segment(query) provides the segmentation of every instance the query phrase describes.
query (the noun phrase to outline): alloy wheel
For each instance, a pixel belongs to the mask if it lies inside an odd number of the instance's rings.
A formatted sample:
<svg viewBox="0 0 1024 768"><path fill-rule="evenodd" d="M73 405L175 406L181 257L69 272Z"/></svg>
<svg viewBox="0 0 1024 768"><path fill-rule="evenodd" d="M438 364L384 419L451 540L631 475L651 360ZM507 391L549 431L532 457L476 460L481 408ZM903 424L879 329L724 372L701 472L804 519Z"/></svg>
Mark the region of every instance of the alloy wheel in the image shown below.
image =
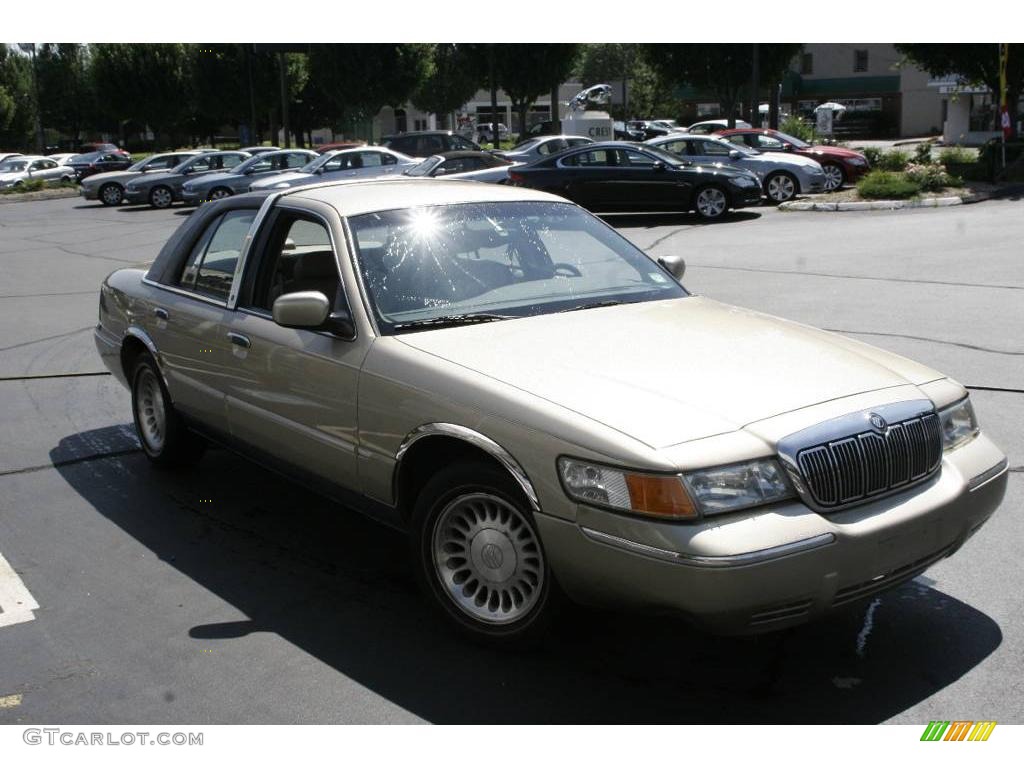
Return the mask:
<svg viewBox="0 0 1024 768"><path fill-rule="evenodd" d="M699 192L696 203L697 209L700 214L706 218L716 218L724 213L727 207L727 200L724 192L716 187L709 187Z"/></svg>
<svg viewBox="0 0 1024 768"><path fill-rule="evenodd" d="M458 608L474 619L489 624L507 624L523 618L533 609L542 593L545 569L542 550L535 532L520 510L499 496L481 491L456 497L439 514L434 527L431 550L435 573L445 593Z"/></svg>
<svg viewBox="0 0 1024 768"><path fill-rule="evenodd" d="M219 187L212 191L209 197L210 200L219 200L231 196L231 192L223 187Z"/></svg>
<svg viewBox="0 0 1024 768"><path fill-rule="evenodd" d="M766 191L769 198L775 202L786 202L795 196L796 192L796 188L792 178L784 174L775 174L769 178Z"/></svg>
<svg viewBox="0 0 1024 768"><path fill-rule="evenodd" d="M165 187L159 187L154 189L150 196L150 200L153 205L158 208L165 208L170 206L173 201L172 193Z"/></svg>
<svg viewBox="0 0 1024 768"><path fill-rule="evenodd" d="M120 204L123 198L123 192L120 186L114 184L110 184L103 187L101 191L101 198L104 203L111 206Z"/></svg>
<svg viewBox="0 0 1024 768"><path fill-rule="evenodd" d="M839 189L843 183L843 174L842 170L838 165L828 164L823 167L825 175L825 182L824 186L825 190L830 192Z"/></svg>

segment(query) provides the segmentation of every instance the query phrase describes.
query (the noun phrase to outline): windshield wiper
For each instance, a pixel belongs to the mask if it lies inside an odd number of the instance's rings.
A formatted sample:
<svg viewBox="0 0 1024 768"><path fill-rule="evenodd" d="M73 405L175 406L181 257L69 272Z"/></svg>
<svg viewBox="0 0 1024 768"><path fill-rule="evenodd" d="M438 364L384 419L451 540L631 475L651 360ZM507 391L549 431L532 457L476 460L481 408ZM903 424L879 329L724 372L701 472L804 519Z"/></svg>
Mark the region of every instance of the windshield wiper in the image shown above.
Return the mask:
<svg viewBox="0 0 1024 768"><path fill-rule="evenodd" d="M624 304L637 303L635 302L624 302L620 300L605 300L584 304L558 311L560 313L571 312L604 307L616 306Z"/></svg>
<svg viewBox="0 0 1024 768"><path fill-rule="evenodd" d="M398 323L393 326L393 330L402 330L422 328L438 328L481 323L509 319L514 316L487 313L475 313L471 314L456 314Z"/></svg>

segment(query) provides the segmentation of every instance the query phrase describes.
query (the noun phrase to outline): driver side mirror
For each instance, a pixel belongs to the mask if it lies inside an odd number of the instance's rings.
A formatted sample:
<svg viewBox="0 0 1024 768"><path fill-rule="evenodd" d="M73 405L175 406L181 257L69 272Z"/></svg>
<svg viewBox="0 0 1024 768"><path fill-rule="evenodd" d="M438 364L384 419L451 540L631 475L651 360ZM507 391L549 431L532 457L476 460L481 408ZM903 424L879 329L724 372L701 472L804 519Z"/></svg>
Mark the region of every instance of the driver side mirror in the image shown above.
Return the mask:
<svg viewBox="0 0 1024 768"><path fill-rule="evenodd" d="M652 168L656 171L664 171L666 167L663 161L655 161Z"/></svg>
<svg viewBox="0 0 1024 768"><path fill-rule="evenodd" d="M732 159L738 159L742 156L739 150L733 149L729 151L728 156Z"/></svg>
<svg viewBox="0 0 1024 768"><path fill-rule="evenodd" d="M318 291L300 291L279 296L274 302L272 308L272 315L275 323L285 328L301 328L312 329L321 327L328 317L330 310L330 305L326 296Z"/></svg>
<svg viewBox="0 0 1024 768"><path fill-rule="evenodd" d="M782 149L785 151L791 151L793 148L792 144L788 142L783 142L782 145Z"/></svg>
<svg viewBox="0 0 1024 768"><path fill-rule="evenodd" d="M680 256L663 256L657 259L658 263L671 273L678 282L681 282L684 276L686 268L685 260Z"/></svg>

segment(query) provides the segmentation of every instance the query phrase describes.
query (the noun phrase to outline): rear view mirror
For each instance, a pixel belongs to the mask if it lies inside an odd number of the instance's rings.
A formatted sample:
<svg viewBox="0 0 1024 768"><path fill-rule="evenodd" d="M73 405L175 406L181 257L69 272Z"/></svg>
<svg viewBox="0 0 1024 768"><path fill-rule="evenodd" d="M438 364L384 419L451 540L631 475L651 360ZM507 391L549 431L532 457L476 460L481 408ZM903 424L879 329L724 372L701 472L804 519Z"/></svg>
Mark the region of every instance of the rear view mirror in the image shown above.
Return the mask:
<svg viewBox="0 0 1024 768"><path fill-rule="evenodd" d="M282 327L293 328L319 328L325 323L330 311L330 305L326 296L318 291L303 291L281 295L273 302L272 313L274 322Z"/></svg>
<svg viewBox="0 0 1024 768"><path fill-rule="evenodd" d="M655 161L652 168L656 171L664 171L666 167L662 161Z"/></svg>
<svg viewBox="0 0 1024 768"><path fill-rule="evenodd" d="M671 273L676 280L681 282L684 276L686 268L685 260L680 256L665 256L657 259L658 263Z"/></svg>
<svg viewBox="0 0 1024 768"><path fill-rule="evenodd" d="M741 157L741 153L737 149L733 149L729 151L729 157L732 159L738 159Z"/></svg>

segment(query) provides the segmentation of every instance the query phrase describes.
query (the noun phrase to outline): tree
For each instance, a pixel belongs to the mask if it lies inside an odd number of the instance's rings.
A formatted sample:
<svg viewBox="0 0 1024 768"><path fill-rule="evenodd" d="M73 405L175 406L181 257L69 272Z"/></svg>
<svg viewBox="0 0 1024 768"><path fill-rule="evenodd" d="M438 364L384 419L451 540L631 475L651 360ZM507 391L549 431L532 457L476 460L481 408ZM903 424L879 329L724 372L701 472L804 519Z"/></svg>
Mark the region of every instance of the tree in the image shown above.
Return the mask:
<svg viewBox="0 0 1024 768"><path fill-rule="evenodd" d="M436 114L446 126L448 116L468 101L487 80L486 63L485 57L481 55L480 46L468 44L442 43L433 45L425 77L413 93L410 101L419 109Z"/></svg>
<svg viewBox="0 0 1024 768"><path fill-rule="evenodd" d="M623 101L621 105L612 105L610 111L615 118L628 119L633 115L646 117L675 116L678 110L678 101L672 94L673 89L645 60L642 44L601 43L584 45L580 58L580 77L584 86L602 83L623 82Z"/></svg>
<svg viewBox="0 0 1024 768"><path fill-rule="evenodd" d="M521 135L526 132L526 120L529 109L540 95L550 90L553 83L563 82L571 73L577 60L580 46L574 43L548 43L544 44L497 44L496 76L498 83L511 100L513 108L518 114L518 130ZM557 105L552 104L552 118L556 115Z"/></svg>
<svg viewBox="0 0 1024 768"><path fill-rule="evenodd" d="M52 128L70 136L76 146L80 143L84 132L95 123L95 92L92 86L88 48L84 45L72 43L44 44L39 50L37 56L41 119L44 127Z"/></svg>
<svg viewBox="0 0 1024 768"><path fill-rule="evenodd" d="M188 106L190 62L188 46L184 44L144 44L104 43L93 45L92 79L97 93L100 119L103 125L124 137L126 128L130 123L141 129L148 126L154 133L154 143L161 144L176 134L190 131Z"/></svg>
<svg viewBox="0 0 1024 768"><path fill-rule="evenodd" d="M750 86L753 61L753 45L748 43L706 45L702 44L644 44L644 55L651 67L669 83L680 86L689 86L710 91L716 95L724 117L728 118L730 127L735 127L736 111L741 95ZM769 86L779 81L792 60L801 50L801 44L761 44L758 50L759 87Z"/></svg>
<svg viewBox="0 0 1024 768"><path fill-rule="evenodd" d="M968 84L985 85L990 89L996 101L999 97L1000 89L998 44L993 43L985 44L971 43L965 44L947 43L943 44L896 44L897 51L922 69L936 77L961 76ZM1011 125L1015 129L1018 119L1018 102L1024 86L1024 43L1008 44L1007 79L1007 104Z"/></svg>
<svg viewBox="0 0 1024 768"><path fill-rule="evenodd" d="M26 148L34 143L33 132L33 121L34 117L31 80L31 66L28 57L15 52L5 45L0 45L0 145L7 149Z"/></svg>
<svg viewBox="0 0 1024 768"><path fill-rule="evenodd" d="M315 107L335 128L343 130L352 121L369 119L385 106L398 106L406 102L427 75L430 48L429 44L318 44L310 46L309 59L310 98L315 101Z"/></svg>

